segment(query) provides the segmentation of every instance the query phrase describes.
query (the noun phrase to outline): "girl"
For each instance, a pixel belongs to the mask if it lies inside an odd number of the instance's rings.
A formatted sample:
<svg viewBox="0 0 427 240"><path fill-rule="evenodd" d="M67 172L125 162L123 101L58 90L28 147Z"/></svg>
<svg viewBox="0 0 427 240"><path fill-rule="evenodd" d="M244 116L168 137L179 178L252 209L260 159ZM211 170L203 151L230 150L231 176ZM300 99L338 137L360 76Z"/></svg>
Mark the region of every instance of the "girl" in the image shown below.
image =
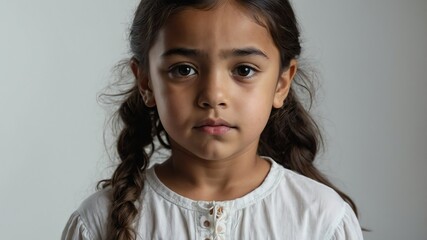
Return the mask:
<svg viewBox="0 0 427 240"><path fill-rule="evenodd" d="M62 235L62 239L297 239L362 239L362 233L356 217L357 210L351 199L332 185L313 165L321 138L317 126L298 99L294 88L304 83L304 75L298 67L298 60L301 50L296 19L288 1L282 0L213 0L199 1L143 0L137 9L130 33L130 45L133 57L127 62L135 77L134 86L125 93L125 98L118 111L123 127L117 141L117 150L121 161L111 178L103 182L103 189L87 199L71 217ZM165 147L171 150L170 157L163 163L148 167L153 150L155 137Z"/></svg>

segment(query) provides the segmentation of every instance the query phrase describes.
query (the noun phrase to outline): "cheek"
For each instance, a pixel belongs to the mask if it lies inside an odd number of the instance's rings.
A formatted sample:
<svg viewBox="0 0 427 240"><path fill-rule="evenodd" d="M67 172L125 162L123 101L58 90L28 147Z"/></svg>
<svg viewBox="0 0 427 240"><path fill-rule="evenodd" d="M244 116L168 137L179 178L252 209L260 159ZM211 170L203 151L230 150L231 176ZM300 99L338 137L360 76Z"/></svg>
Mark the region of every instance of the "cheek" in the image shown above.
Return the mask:
<svg viewBox="0 0 427 240"><path fill-rule="evenodd" d="M185 97L182 97L186 94L177 94L172 91L166 91L168 90L162 92L158 92L156 98L157 107L160 119L163 125L168 132L179 127L175 126L182 124L186 121L186 116L188 116L189 107L187 107L191 105Z"/></svg>
<svg viewBox="0 0 427 240"><path fill-rule="evenodd" d="M272 107L272 95L270 90L266 91L260 91L256 93L249 94L246 98L241 98L242 100L239 105L241 105L236 109L240 109L240 116L250 116L248 123L257 128L263 129L268 120Z"/></svg>
<svg viewBox="0 0 427 240"><path fill-rule="evenodd" d="M178 110L180 105L178 101L173 101L173 99L167 98L162 98L158 103L157 105L158 111L161 117L164 118L177 118L180 111Z"/></svg>

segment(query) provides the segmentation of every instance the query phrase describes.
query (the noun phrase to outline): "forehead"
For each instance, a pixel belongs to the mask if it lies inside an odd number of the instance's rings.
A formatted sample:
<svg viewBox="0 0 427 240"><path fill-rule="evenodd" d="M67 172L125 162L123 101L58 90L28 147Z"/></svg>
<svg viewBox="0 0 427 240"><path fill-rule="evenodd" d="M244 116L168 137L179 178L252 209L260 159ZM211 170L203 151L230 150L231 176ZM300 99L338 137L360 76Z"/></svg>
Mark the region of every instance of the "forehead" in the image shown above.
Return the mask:
<svg viewBox="0 0 427 240"><path fill-rule="evenodd" d="M204 10L193 8L185 8L176 12L170 16L163 27L159 31L157 40L153 47L161 47L166 48L179 47L194 48L204 50L207 52L223 49L249 47L255 47L267 52L271 52L278 51L270 34L267 28L256 19L254 13L247 8L233 1L226 1L208 10Z"/></svg>

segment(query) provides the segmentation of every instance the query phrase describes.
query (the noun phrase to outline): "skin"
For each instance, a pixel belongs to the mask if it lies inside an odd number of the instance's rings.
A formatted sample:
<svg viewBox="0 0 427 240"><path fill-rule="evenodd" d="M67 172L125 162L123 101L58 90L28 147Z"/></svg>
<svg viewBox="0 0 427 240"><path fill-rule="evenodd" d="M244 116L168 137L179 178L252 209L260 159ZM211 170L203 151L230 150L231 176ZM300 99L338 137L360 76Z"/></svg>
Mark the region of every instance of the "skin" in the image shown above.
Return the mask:
<svg viewBox="0 0 427 240"><path fill-rule="evenodd" d="M149 51L149 69L143 69L135 61L130 64L135 76L140 82L140 86L146 105L157 107L161 121L171 140L172 155L170 159L156 168L156 174L166 186L179 194L195 200L220 201L238 198L248 193L260 185L268 173L270 164L256 154L260 135L266 124L272 108L281 108L286 97L297 67L296 61L292 60L289 67L285 71L281 71L279 52L266 28L257 23L252 16L250 11L231 1L227 1L207 11L188 8L172 15L160 31L154 44ZM221 119L229 123L226 127L214 127L212 123L205 123L206 119L216 120Z"/></svg>

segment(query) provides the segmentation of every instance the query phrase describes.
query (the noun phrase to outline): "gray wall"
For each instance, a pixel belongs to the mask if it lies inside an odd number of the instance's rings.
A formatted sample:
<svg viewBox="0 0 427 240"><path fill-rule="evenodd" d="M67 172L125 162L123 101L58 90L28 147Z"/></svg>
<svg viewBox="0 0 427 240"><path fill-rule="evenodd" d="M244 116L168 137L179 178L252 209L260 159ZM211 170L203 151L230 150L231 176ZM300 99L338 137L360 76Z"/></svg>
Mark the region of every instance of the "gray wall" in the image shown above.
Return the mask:
<svg viewBox="0 0 427 240"><path fill-rule="evenodd" d="M84 198L94 191L95 183L111 171L102 140L105 112L96 102L96 96L111 78L110 68L127 53L126 32L136 1L127 0L59 1L55 0L23 1L2 0L0 4L0 145L0 231L3 239L58 239L68 217ZM324 129L328 148L319 158L319 167L359 205L361 225L374 230L364 235L366 239L406 239L423 240L427 235L427 90L427 1L417 0L402 1L392 0L362 1L317 1L299 0L294 3L302 27L305 51L303 56L318 68L321 76L321 84L315 113Z"/></svg>

